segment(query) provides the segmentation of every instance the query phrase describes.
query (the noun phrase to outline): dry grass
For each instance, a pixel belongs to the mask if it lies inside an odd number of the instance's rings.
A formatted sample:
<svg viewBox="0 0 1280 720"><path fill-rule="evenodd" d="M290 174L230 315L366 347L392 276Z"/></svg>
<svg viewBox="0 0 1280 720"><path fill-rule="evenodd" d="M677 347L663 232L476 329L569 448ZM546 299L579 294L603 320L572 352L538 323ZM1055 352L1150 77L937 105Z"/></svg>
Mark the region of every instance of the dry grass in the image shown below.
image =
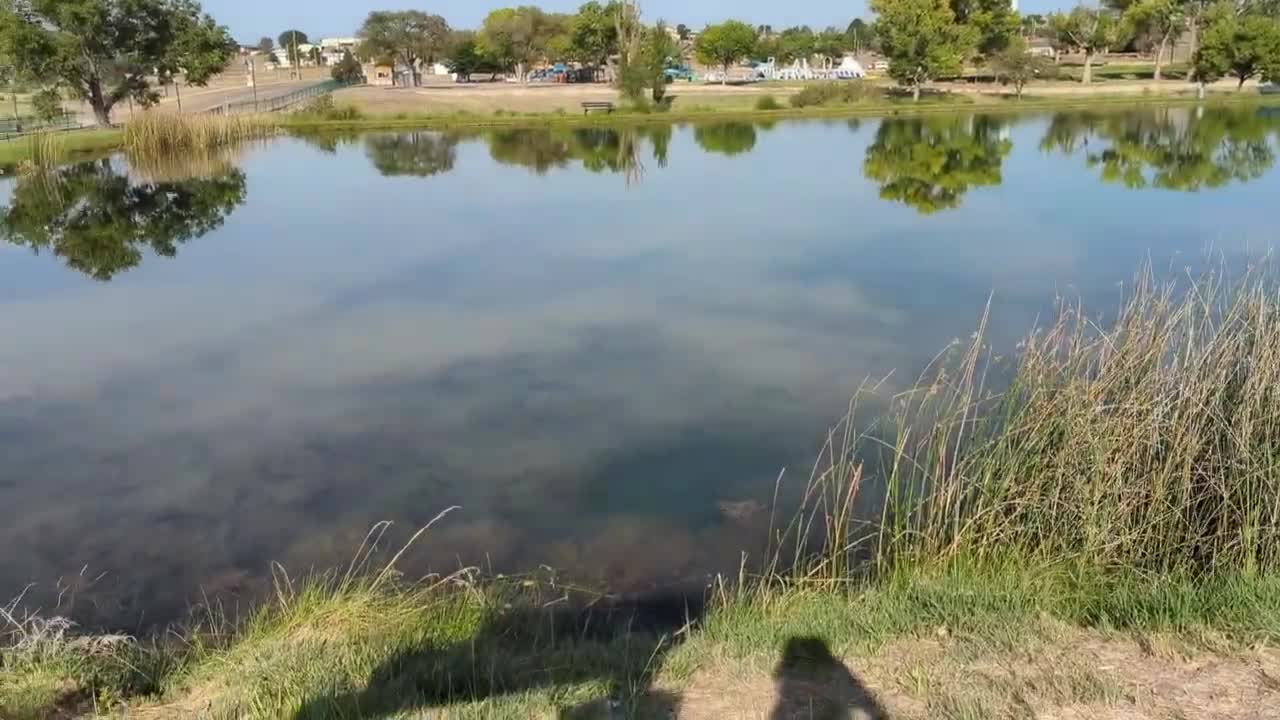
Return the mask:
<svg viewBox="0 0 1280 720"><path fill-rule="evenodd" d="M278 125L275 119L264 115L186 115L153 111L145 113L125 126L123 141L125 149L132 158L150 157L158 158L196 151L207 151L273 135L277 132Z"/></svg>
<svg viewBox="0 0 1280 720"><path fill-rule="evenodd" d="M58 133L50 131L42 131L34 133L19 141L27 146L24 150L28 153L26 159L21 162L18 167L19 175L29 175L51 171L65 161L67 153L63 139Z"/></svg>

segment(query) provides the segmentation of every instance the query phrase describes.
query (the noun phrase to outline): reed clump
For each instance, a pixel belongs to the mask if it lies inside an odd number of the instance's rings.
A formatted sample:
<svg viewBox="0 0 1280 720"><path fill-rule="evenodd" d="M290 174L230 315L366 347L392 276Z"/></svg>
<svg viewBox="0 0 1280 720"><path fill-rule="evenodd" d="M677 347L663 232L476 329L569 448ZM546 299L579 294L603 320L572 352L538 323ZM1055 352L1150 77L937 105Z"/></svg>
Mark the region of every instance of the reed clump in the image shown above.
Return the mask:
<svg viewBox="0 0 1280 720"><path fill-rule="evenodd" d="M855 565L890 574L937 566L1070 568L1101 573L1123 571L1148 577L1182 578L1274 576L1280 569L1280 297L1269 260L1232 279L1224 271L1178 281L1158 281L1149 269L1141 273L1113 320L1103 323L1078 304L1061 303L1054 322L1026 336L1010 359L997 358L985 343L986 318L968 345L956 344L927 370L916 387L889 398L889 412L859 431L854 409L834 432L805 497L809 511L791 528L798 538L822 536L821 549L804 555L800 573L830 579L845 577ZM879 508L859 515L852 507Z"/></svg>
<svg viewBox="0 0 1280 720"><path fill-rule="evenodd" d="M124 129L124 148L133 157L202 151L230 146L247 141L269 137L277 133L278 125L272 117L264 115L187 115L152 110L129 122Z"/></svg>
<svg viewBox="0 0 1280 720"><path fill-rule="evenodd" d="M50 131L41 131L30 134L25 140L29 145L29 157L18 165L18 170L20 175L29 175L49 172L55 169L66 160L67 153L65 145L62 139L57 133Z"/></svg>

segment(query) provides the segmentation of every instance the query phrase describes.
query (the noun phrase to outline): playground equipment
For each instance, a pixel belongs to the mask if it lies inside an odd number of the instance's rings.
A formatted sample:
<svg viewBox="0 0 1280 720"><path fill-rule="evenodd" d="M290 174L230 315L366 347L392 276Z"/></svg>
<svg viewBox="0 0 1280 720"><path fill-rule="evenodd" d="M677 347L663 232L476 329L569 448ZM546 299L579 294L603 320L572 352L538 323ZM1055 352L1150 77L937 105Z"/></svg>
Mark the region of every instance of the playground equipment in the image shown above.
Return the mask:
<svg viewBox="0 0 1280 720"><path fill-rule="evenodd" d="M795 81L828 80L845 80L860 79L866 76L865 69L854 58L846 56L837 67L828 57L821 68L813 68L806 57L795 60L790 67L778 68L776 58L771 57L764 63L756 67L758 78L764 80Z"/></svg>

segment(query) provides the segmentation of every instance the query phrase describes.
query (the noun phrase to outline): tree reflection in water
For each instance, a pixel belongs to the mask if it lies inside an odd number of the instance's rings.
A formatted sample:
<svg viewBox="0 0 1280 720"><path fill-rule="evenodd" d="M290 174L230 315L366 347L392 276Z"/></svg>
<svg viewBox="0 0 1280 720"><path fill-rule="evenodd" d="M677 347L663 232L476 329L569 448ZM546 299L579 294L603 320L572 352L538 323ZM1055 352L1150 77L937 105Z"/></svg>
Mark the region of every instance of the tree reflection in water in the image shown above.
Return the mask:
<svg viewBox="0 0 1280 720"><path fill-rule="evenodd" d="M1280 136L1280 116L1255 108L1212 108L1180 109L1158 108L1121 114L1062 113L1054 116L1041 143L1041 150L1072 155L1083 150L1088 167L1098 168L1102 181L1122 184L1131 189L1156 188L1190 192L1258 179L1274 165L1276 152L1273 137Z"/></svg>
<svg viewBox="0 0 1280 720"><path fill-rule="evenodd" d="M425 131L419 132L372 135L366 138L365 147L366 153L376 169L384 176L400 176L427 177L449 172L455 167L457 146L461 138L458 134Z"/></svg>
<svg viewBox="0 0 1280 720"><path fill-rule="evenodd" d="M33 174L18 180L7 205L0 210L0 235L11 243L58 256L70 267L103 282L142 263L145 248L163 257L175 257L179 245L204 235L220 226L228 215L246 199L246 185L244 173L229 166L213 177L140 181L131 178L108 159Z"/></svg>
<svg viewBox="0 0 1280 720"><path fill-rule="evenodd" d="M867 178L880 183L880 197L910 205L923 215L958 207L964 195L973 187L1000 185L1003 161L1012 149L1012 142L1006 138L1004 121L988 116L960 116L919 119L886 119L881 122L873 142L867 150L864 162L864 172Z"/></svg>

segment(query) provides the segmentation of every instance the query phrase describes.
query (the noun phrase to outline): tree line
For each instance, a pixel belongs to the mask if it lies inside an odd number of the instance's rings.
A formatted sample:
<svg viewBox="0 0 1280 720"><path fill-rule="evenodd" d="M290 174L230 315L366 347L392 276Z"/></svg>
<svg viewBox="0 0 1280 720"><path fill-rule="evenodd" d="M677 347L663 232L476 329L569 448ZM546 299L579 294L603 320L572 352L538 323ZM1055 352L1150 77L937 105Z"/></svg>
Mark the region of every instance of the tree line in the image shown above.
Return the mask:
<svg viewBox="0 0 1280 720"><path fill-rule="evenodd" d="M1083 55L1083 81L1090 82L1095 59L1111 50L1131 48L1155 52L1155 77L1160 78L1169 46L1188 33L1194 49L1190 76L1202 85L1221 79L1280 81L1280 0L1105 0L1101 8L1081 7L1047 16L1020 16L1006 0L870 0L875 20L853 19L845 29L794 27L775 32L772 27L728 20L701 29L646 22L634 0L589 1L572 13L553 13L531 5L493 9L476 30L453 29L442 16L419 10L370 12L358 32L360 59L401 67L415 85L425 64L443 63L460 76L486 72L512 74L523 81L540 61L572 62L601 71L634 101L649 93L656 103L664 100L668 69L696 59L727 72L734 64L771 57L783 61L873 50L887 58L889 75L917 97L928 82L961 74L967 68L990 67L1020 90L1027 82L1050 73L1049 63L1026 52L1028 37L1041 37L1057 51ZM0 66L11 81L34 83L48 93L67 93L89 104L100 124L110 124L113 107L126 100L146 107L159 101L155 87L182 75L189 84L200 85L222 70L238 45L194 0L0 0ZM303 30L289 29L276 38L282 47L296 50L308 40ZM361 74L355 58L345 58L335 73L354 80ZM277 42L263 37L257 49L270 50Z"/></svg>

